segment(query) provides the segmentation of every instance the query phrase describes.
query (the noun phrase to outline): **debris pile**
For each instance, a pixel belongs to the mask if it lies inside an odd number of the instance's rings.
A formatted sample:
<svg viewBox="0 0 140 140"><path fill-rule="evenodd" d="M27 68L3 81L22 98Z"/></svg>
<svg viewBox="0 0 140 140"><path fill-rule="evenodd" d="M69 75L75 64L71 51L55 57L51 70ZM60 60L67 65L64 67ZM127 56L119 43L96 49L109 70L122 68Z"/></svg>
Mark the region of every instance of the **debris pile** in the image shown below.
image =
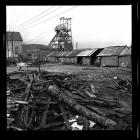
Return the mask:
<svg viewBox="0 0 140 140"><path fill-rule="evenodd" d="M132 112L131 105L117 97L107 94L101 94L97 89L92 80L81 75L75 74L54 72L40 71L18 71L7 74L7 128L10 130L24 131L31 130L130 130L132 127Z"/></svg>

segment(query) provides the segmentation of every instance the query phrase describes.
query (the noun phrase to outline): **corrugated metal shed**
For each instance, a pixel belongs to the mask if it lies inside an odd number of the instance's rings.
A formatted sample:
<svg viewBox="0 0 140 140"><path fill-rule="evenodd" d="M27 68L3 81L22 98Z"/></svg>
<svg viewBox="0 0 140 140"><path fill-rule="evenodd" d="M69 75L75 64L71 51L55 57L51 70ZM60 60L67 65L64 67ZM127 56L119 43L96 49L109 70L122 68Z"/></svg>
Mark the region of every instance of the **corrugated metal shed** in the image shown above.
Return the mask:
<svg viewBox="0 0 140 140"><path fill-rule="evenodd" d="M131 55L131 47L129 48L125 51L122 51L120 55L120 56Z"/></svg>
<svg viewBox="0 0 140 140"><path fill-rule="evenodd" d="M41 54L47 56L51 53L53 52L51 50L47 50L45 51L41 50L41 52L40 50Z"/></svg>
<svg viewBox="0 0 140 140"><path fill-rule="evenodd" d="M83 51L84 50L74 50L69 54L68 53L67 57L76 57L79 53Z"/></svg>
<svg viewBox="0 0 140 140"><path fill-rule="evenodd" d="M128 51L127 51L125 55L131 55L131 51L132 53L131 48L131 46Z"/></svg>
<svg viewBox="0 0 140 140"><path fill-rule="evenodd" d="M49 58L53 53L54 52L50 52L48 55Z"/></svg>
<svg viewBox="0 0 140 140"><path fill-rule="evenodd" d="M59 57L63 56L61 55L65 53L66 52L61 51L54 56Z"/></svg>
<svg viewBox="0 0 140 140"><path fill-rule="evenodd" d="M52 57L54 57L59 53L61 52L54 51L52 52L47 56Z"/></svg>
<svg viewBox="0 0 140 140"><path fill-rule="evenodd" d="M123 52L121 51L127 47L128 46L110 46L112 47L107 47L102 50L97 56L107 56L120 55L121 52Z"/></svg>
<svg viewBox="0 0 140 140"><path fill-rule="evenodd" d="M68 57L68 55L72 53L72 51L68 51L61 56L63 57Z"/></svg>
<svg viewBox="0 0 140 140"><path fill-rule="evenodd" d="M79 56L90 56L98 49L97 48L90 50L86 50L81 52L78 54L76 55Z"/></svg>
<svg viewBox="0 0 140 140"><path fill-rule="evenodd" d="M121 51L120 55L122 55L126 53L127 52L129 48L127 47Z"/></svg>

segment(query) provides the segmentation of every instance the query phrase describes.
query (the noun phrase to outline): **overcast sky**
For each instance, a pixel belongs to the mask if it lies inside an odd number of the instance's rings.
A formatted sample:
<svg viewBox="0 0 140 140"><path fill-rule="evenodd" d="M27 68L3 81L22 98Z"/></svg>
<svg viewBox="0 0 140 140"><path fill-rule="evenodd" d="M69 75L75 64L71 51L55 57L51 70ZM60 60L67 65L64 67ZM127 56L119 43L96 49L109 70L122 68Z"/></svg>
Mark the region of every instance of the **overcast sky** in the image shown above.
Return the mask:
<svg viewBox="0 0 140 140"><path fill-rule="evenodd" d="M112 5L106 6L91 6L93 5L87 6L63 6L8 6L7 5L6 9L7 31L18 31L21 33L24 43L32 43L48 45L52 38L54 37L55 33L54 29L60 22L59 18L61 17L72 18L71 25L72 23L72 34L74 46L75 49L75 43L78 42L78 48L87 48L106 47L112 45L126 45L131 46L132 27L131 29L132 24L131 15L131 5L120 5L110 6Z"/></svg>

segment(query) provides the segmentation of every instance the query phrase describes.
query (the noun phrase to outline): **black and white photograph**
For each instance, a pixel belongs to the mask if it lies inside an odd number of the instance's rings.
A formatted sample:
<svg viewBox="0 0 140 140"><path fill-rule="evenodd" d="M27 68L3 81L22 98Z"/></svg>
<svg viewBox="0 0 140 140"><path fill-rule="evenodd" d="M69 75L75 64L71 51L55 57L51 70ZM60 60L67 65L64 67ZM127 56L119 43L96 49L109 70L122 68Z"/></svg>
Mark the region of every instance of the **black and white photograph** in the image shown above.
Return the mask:
<svg viewBox="0 0 140 140"><path fill-rule="evenodd" d="M132 5L32 5L7 5L6 8L6 78L6 99L7 131L79 131L110 130L132 130L132 61Z"/></svg>

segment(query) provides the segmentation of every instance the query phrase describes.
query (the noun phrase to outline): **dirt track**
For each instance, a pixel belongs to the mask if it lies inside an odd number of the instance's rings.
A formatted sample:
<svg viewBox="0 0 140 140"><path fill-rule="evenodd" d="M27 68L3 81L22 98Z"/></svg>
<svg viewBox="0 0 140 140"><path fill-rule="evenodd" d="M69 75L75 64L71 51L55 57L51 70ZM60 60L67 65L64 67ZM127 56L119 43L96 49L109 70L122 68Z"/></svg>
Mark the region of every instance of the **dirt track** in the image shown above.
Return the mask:
<svg viewBox="0 0 140 140"><path fill-rule="evenodd" d="M66 72L83 73L91 73L96 75L100 75L112 77L120 77L122 79L130 79L131 81L132 77L131 71L130 69L118 68L102 67L85 66L73 65L69 65L53 64L46 64L40 68L43 70L58 72ZM18 70L18 67L7 67L7 71L8 73L13 71ZM21 69L26 70L38 70L38 68L36 67L24 67Z"/></svg>

